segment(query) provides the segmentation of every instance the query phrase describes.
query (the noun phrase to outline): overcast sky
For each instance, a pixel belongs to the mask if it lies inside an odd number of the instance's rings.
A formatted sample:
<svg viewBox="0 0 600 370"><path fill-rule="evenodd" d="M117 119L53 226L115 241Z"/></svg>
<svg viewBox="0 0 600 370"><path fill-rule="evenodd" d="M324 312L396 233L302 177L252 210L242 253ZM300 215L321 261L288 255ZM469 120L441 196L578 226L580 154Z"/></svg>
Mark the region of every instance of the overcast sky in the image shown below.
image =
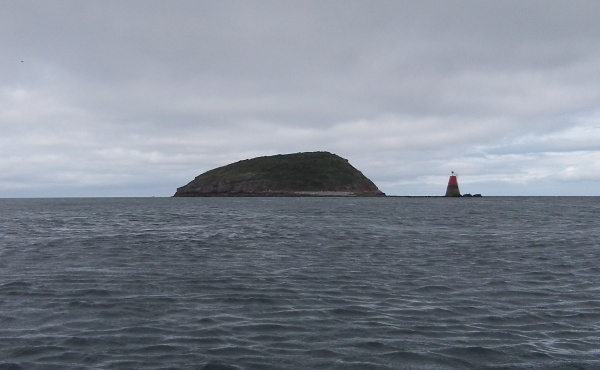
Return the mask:
<svg viewBox="0 0 600 370"><path fill-rule="evenodd" d="M169 196L200 173L235 161L258 156L324 150L346 158L389 195L443 195L451 171L458 172L461 191L491 195L600 195L600 0L544 1L303 0L135 1L18 1L0 1L0 197L95 196Z"/></svg>

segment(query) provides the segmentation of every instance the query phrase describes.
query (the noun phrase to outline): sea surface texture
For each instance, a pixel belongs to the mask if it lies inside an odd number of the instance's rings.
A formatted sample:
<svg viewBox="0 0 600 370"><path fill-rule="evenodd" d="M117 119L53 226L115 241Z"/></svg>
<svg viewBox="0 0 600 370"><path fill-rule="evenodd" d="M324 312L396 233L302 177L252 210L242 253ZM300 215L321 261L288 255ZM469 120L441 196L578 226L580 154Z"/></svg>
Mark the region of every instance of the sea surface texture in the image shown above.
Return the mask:
<svg viewBox="0 0 600 370"><path fill-rule="evenodd" d="M541 369L600 369L600 197L571 197L389 198L137 198L77 199L0 199L0 369Z"/></svg>

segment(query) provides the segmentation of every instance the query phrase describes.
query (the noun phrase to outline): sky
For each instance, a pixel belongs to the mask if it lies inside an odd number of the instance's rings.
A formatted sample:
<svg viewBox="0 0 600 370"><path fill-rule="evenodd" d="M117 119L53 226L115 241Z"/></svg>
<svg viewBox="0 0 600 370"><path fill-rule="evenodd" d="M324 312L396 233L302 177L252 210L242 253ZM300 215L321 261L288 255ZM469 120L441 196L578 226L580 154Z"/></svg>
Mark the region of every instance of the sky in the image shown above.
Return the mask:
<svg viewBox="0 0 600 370"><path fill-rule="evenodd" d="M594 0L480 0L301 0L137 1L22 0L0 2L0 197L89 197L170 196L200 173L243 159L269 155L313 151L329 151L347 159L388 195L444 195L451 170L456 172L462 193L480 193L485 196L576 195L600 196L600 1Z"/></svg>

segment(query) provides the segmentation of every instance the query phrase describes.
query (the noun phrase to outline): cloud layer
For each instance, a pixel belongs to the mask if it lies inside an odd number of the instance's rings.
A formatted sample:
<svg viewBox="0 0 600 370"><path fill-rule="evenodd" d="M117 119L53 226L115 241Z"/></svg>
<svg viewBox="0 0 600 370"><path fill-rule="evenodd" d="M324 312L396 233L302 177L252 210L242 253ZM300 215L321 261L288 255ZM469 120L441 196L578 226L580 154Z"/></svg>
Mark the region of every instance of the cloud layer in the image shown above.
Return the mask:
<svg viewBox="0 0 600 370"><path fill-rule="evenodd" d="M443 195L448 174L453 170L459 172L462 191L491 195L600 195L597 184L600 180L600 22L600 3L593 1L366 1L305 1L299 2L226 0L217 2L201 1L8 2L0 4L0 33L4 43L0 61L0 196L168 196L199 173L247 157L324 149L345 157L387 193L397 195Z"/></svg>

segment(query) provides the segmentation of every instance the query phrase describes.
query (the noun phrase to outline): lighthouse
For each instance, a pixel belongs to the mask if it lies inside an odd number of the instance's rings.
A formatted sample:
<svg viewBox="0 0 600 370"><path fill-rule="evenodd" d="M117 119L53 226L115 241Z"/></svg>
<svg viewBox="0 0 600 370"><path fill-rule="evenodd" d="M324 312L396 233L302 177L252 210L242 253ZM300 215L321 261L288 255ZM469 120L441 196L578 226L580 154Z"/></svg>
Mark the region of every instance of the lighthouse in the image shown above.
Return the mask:
<svg viewBox="0 0 600 370"><path fill-rule="evenodd" d="M449 179L445 196L448 197L461 197L461 196L458 185L457 179L457 175L456 175L453 170L452 173Z"/></svg>

